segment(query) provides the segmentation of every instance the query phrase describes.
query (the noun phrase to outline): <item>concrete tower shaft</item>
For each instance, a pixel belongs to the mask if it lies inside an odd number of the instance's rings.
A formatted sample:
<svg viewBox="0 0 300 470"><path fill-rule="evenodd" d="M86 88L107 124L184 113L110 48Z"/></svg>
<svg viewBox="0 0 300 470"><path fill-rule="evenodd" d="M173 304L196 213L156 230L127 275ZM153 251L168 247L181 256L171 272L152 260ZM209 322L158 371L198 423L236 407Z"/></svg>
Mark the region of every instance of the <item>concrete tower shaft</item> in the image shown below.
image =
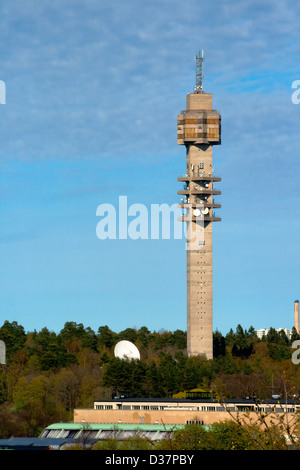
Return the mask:
<svg viewBox="0 0 300 470"><path fill-rule="evenodd" d="M186 109L178 115L177 124L177 143L186 146L186 174L177 180L185 183L185 188L177 193L183 196L182 207L188 204L191 208L192 214L191 225L194 233L201 219L203 230L203 237L193 249L189 249L187 243L187 347L188 355L203 355L208 359L213 358L213 256L212 233L212 222L222 220L215 217L214 209L222 206L215 203L214 196L222 193L214 188L214 183L222 179L213 175L212 145L220 144L221 119L219 113L212 109L212 95L197 91L187 95L186 100ZM200 205L202 211L196 209Z"/></svg>

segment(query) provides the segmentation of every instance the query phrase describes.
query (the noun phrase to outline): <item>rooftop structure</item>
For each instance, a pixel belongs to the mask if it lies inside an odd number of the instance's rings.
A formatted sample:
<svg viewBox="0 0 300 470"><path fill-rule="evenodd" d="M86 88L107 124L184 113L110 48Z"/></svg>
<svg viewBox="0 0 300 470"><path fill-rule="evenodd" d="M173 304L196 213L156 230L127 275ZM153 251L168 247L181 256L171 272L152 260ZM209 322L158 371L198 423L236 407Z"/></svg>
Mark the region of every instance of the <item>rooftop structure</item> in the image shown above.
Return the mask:
<svg viewBox="0 0 300 470"><path fill-rule="evenodd" d="M183 428L183 426L174 426L155 423L151 424L135 423L123 423L119 420L117 423L113 422L95 423L97 422L85 423L84 420L80 422L68 423L55 423L50 425L45 428L40 437L42 439L72 439L77 441L84 440L87 438L94 441L101 441L111 439L123 440L135 436L142 437L152 441L159 441L167 439L171 436L175 429Z"/></svg>

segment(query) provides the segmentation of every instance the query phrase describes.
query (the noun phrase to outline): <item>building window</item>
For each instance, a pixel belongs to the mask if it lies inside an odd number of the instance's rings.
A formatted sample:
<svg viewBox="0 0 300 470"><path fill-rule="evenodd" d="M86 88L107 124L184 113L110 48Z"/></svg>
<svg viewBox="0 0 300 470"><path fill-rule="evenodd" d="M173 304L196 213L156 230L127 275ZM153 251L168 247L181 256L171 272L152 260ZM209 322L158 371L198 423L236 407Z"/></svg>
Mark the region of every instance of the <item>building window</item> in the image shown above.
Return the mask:
<svg viewBox="0 0 300 470"><path fill-rule="evenodd" d="M254 411L254 406L248 405L250 406L241 406L237 405L237 411L242 412L247 412Z"/></svg>
<svg viewBox="0 0 300 470"><path fill-rule="evenodd" d="M187 419L186 424L196 424L203 425L203 420L188 420Z"/></svg>
<svg viewBox="0 0 300 470"><path fill-rule="evenodd" d="M105 409L108 410L114 409L113 408L113 406L111 405L105 405Z"/></svg>
<svg viewBox="0 0 300 470"><path fill-rule="evenodd" d="M103 405L96 405L96 409L101 410L103 410L104 409Z"/></svg>

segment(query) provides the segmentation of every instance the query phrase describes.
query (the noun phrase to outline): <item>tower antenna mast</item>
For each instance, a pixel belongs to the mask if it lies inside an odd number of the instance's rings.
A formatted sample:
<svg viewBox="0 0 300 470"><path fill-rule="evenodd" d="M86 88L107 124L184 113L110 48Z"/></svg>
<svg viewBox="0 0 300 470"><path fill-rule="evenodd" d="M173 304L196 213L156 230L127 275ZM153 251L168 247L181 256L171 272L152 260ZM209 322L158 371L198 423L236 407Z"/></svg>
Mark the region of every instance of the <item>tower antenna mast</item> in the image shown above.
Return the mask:
<svg viewBox="0 0 300 470"><path fill-rule="evenodd" d="M196 56L196 83L195 92L198 93L203 93L203 69L204 53L202 49L201 53L199 50L199 54L200 55Z"/></svg>

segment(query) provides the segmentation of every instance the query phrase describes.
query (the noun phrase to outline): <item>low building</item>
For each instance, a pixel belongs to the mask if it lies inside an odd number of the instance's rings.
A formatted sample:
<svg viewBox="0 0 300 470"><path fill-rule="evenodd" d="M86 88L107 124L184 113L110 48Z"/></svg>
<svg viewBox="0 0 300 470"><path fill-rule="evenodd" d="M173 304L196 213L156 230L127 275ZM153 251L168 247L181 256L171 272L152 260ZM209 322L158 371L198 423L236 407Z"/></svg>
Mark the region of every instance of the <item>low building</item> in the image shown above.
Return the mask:
<svg viewBox="0 0 300 470"><path fill-rule="evenodd" d="M117 422L118 423L100 423L86 422L83 419L81 422L65 423L55 423L50 425L45 428L40 437L42 440L46 441L47 439L72 440L78 443L85 443L86 440L93 441L103 441L109 439L116 439L122 441L130 437L140 437L148 440L157 442L163 440L169 439L172 435L174 431L184 427L179 425L149 424L144 424L138 423L134 424Z"/></svg>
<svg viewBox="0 0 300 470"><path fill-rule="evenodd" d="M76 444L78 440L70 438L59 438L27 437L11 437L7 439L0 439L0 450L28 450L32 451L37 450L37 451L44 450L64 450ZM94 441L89 440L84 444L88 449Z"/></svg>
<svg viewBox="0 0 300 470"><path fill-rule="evenodd" d="M282 400L275 398L263 401L247 398L240 400L227 400L221 403L211 398L192 398L196 394L192 394L190 398L159 398L155 399L116 397L109 400L95 400L93 409L74 409L74 422L66 423L55 423L47 426L38 438L13 438L0 440L0 449L17 449L32 450L53 449L62 450L76 444L89 448L96 442L111 439L116 439L122 441L130 437L141 437L153 442L171 439L174 432L188 424L194 423L201 424L207 429L214 423L240 416L257 417L258 413L270 414L266 421L274 420L274 415L281 416L286 413L285 420L292 421L296 413L300 411L300 402Z"/></svg>
<svg viewBox="0 0 300 470"><path fill-rule="evenodd" d="M239 413L249 413L253 415L259 412L269 413L282 413L286 412L291 415L300 410L300 403L293 401L286 403L277 399L272 399L260 402L251 399L235 400L227 400L223 403L219 403L212 399L179 399L171 398L167 399L121 398L116 398L108 400L95 400L93 409L74 409L74 423L92 423L131 424L135 425L144 424L146 425L161 424L170 426L196 423L208 426L216 422L223 421L231 418L230 413L235 417Z"/></svg>

